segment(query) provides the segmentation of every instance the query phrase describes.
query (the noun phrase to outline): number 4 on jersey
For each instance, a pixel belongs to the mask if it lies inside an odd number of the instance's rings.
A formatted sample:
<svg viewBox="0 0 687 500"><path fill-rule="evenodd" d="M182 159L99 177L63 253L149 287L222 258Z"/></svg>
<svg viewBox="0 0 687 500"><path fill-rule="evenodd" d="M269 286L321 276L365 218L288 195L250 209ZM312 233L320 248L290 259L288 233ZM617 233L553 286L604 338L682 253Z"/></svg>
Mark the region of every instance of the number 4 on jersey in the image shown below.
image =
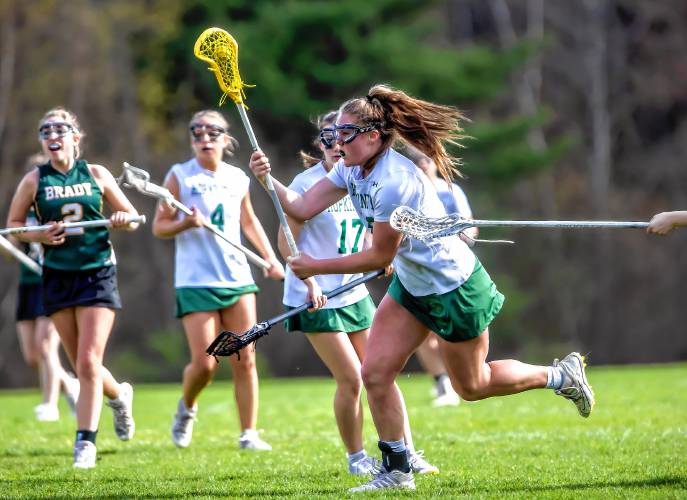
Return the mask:
<svg viewBox="0 0 687 500"><path fill-rule="evenodd" d="M224 213L223 204L220 203L210 215L210 219L211 223L217 227L220 231L224 231Z"/></svg>

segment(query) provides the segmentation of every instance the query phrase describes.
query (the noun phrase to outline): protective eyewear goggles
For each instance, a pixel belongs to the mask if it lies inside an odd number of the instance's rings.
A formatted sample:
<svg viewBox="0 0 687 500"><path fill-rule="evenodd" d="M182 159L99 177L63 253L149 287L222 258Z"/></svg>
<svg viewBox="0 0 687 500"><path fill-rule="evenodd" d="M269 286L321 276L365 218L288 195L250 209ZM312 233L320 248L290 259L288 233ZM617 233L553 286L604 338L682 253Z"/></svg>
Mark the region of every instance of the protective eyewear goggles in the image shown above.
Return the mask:
<svg viewBox="0 0 687 500"><path fill-rule="evenodd" d="M50 122L44 124L39 127L39 137L44 140L48 139L55 135L60 138L65 136L70 133L74 132L74 127L70 123L64 122Z"/></svg>
<svg viewBox="0 0 687 500"><path fill-rule="evenodd" d="M332 147L336 141L341 141L343 145L351 142L360 134L375 130L377 127L373 125L363 127L353 124L342 124L323 128L320 132L319 137L321 143L328 149Z"/></svg>
<svg viewBox="0 0 687 500"><path fill-rule="evenodd" d="M214 142L218 140L222 135L226 133L226 130L220 126L207 124L194 124L190 126L190 130L192 137L195 142L199 142L203 140L204 136L207 135L210 141Z"/></svg>

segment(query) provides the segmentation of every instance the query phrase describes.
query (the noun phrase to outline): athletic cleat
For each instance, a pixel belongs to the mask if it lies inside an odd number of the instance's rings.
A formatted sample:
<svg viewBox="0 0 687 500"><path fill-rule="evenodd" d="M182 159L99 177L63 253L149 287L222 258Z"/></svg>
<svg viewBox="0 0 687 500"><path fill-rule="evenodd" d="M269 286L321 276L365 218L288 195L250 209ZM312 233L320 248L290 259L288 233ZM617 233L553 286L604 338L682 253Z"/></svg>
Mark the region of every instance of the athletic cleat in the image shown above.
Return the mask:
<svg viewBox="0 0 687 500"><path fill-rule="evenodd" d="M415 490L416 488L412 472L405 473L399 470L395 470L388 472L383 470L374 475L374 477L368 482L357 487L349 489L349 492L353 493L369 491L388 488L402 488Z"/></svg>
<svg viewBox="0 0 687 500"><path fill-rule="evenodd" d="M74 451L74 459L73 468L86 469L94 468L96 465L96 456L97 452L95 444L89 441L84 440L80 440L75 442Z"/></svg>
<svg viewBox="0 0 687 500"><path fill-rule="evenodd" d="M460 404L460 397L455 393L446 393L442 395L435 398L432 403L432 406L436 407L457 406Z"/></svg>
<svg viewBox="0 0 687 500"><path fill-rule="evenodd" d="M380 469L380 465L376 459L370 456L366 456L361 459L355 462L349 463L348 469L350 474L357 475L365 475L374 474L378 473Z"/></svg>
<svg viewBox="0 0 687 500"><path fill-rule="evenodd" d="M460 398L457 393L453 389L450 379L447 375L441 375L435 383L433 389L435 396L432 404L434 407L457 406L460 402Z"/></svg>
<svg viewBox="0 0 687 500"><path fill-rule="evenodd" d="M429 463L424 457L424 450L419 450L408 454L408 459L411 470L411 472L421 474L439 474L439 468Z"/></svg>
<svg viewBox="0 0 687 500"><path fill-rule="evenodd" d="M271 445L261 439L258 435L258 431L254 429L245 429L241 434L239 440L239 447L242 449L260 451L271 451L272 449Z"/></svg>
<svg viewBox="0 0 687 500"><path fill-rule="evenodd" d="M184 399L179 399L178 408L175 415L171 432L173 443L180 448L185 448L189 446L192 438L193 427L195 422L198 409L197 405L192 409L188 409L183 400Z"/></svg>
<svg viewBox="0 0 687 500"><path fill-rule="evenodd" d="M45 403L41 403L34 408L35 415L37 420L41 422L54 422L59 420L59 410L57 405Z"/></svg>
<svg viewBox="0 0 687 500"><path fill-rule="evenodd" d="M72 415L76 415L76 406L78 399L80 391L80 384L77 378L67 375L64 383L65 385L63 394L72 414Z"/></svg>
<svg viewBox="0 0 687 500"><path fill-rule="evenodd" d="M118 438L123 441L127 441L133 437L135 430L135 423L133 417L133 387L128 383L125 382L120 385L120 395L115 399L111 399L107 401L107 405L111 408L113 413L114 429Z"/></svg>
<svg viewBox="0 0 687 500"><path fill-rule="evenodd" d="M556 394L572 401L577 408L580 415L585 418L589 416L593 408L595 401L593 390L586 377L585 370L585 357L576 352L573 352L560 361L555 358L553 366L558 367L563 375L563 382L561 388L555 391Z"/></svg>

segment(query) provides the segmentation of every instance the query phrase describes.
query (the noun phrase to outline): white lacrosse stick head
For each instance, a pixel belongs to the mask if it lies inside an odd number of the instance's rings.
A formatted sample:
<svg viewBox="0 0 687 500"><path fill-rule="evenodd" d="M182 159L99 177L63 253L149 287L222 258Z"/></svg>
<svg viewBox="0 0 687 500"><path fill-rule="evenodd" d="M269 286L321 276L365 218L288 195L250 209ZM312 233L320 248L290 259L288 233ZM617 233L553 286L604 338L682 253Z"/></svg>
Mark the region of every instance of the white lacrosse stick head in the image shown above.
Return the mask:
<svg viewBox="0 0 687 500"><path fill-rule="evenodd" d="M389 222L391 227L409 237L423 241L457 234L472 226L472 223L456 214L435 218L425 216L419 212L407 206L399 206L392 212Z"/></svg>

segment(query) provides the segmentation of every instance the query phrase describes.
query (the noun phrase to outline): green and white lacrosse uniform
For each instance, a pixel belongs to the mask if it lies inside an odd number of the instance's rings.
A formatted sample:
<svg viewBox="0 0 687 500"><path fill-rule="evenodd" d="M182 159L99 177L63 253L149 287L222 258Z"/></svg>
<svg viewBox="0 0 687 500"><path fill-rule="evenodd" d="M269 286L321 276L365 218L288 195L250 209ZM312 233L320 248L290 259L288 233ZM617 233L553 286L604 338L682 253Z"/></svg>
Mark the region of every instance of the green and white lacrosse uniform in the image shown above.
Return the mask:
<svg viewBox="0 0 687 500"><path fill-rule="evenodd" d="M395 274L388 290L391 297L408 310L423 324L446 340L456 342L478 337L494 318L502 306L504 299L470 248L458 237L445 237L427 243L412 238L404 238L394 259ZM368 176L363 179L360 166L347 167L340 160L326 177L338 187L347 190L360 219L366 221L371 230L373 222L388 222L392 211L399 206L407 206L428 216L444 216L445 210L430 179L409 160L390 148L381 156Z"/></svg>
<svg viewBox="0 0 687 500"><path fill-rule="evenodd" d="M445 209L447 214L459 214L460 217L468 219L472 219L472 211L468 201L467 197L461 187L455 183L448 183L439 177L434 183L439 197Z"/></svg>
<svg viewBox="0 0 687 500"><path fill-rule="evenodd" d="M305 222L298 237L297 246L301 251L319 258L336 258L362 250L366 231L366 224L361 221L349 197L347 196L323 212ZM330 299L324 307L311 313L306 311L286 320L286 331L301 331L306 333L327 332L341 332L350 333L370 328L375 310L375 306L366 287L362 284L342 294ZM297 307L308 301L307 286L287 267L284 286L283 302L288 310ZM295 177L288 188L302 195L328 173L321 161ZM331 291L360 277L362 274L320 275L314 277L323 292Z"/></svg>
<svg viewBox="0 0 687 500"><path fill-rule="evenodd" d="M116 276L115 258L107 227L73 228L65 230L65 243L55 246L43 245L43 298L45 310L48 315L65 308L79 306L96 306L117 309L121 308ZM76 160L68 172L63 173L53 168L50 162L38 167L39 179L34 205L37 218L42 225L52 221L77 222L105 219L103 212L103 192L92 175L86 160Z"/></svg>
<svg viewBox="0 0 687 500"><path fill-rule="evenodd" d="M16 321L32 320L45 315L42 296L42 277L23 264L20 264L20 270L16 312ZM30 243L21 243L21 250L37 264L42 265L42 247L40 243L32 242ZM31 226L38 225L38 221L35 214L33 206L26 215L25 226Z"/></svg>
<svg viewBox="0 0 687 500"><path fill-rule="evenodd" d="M178 318L193 312L219 310L235 304L241 295L258 292L258 288L255 284L245 255L203 227L188 229L175 235L175 268L176 314ZM179 186L179 201L187 207L195 206L202 215L233 241L241 243L240 218L242 200L248 192L250 180L247 175L238 168L222 162L214 172L203 168L195 158L183 163L172 166L166 177L174 175ZM179 212L176 219L182 219L185 215Z"/></svg>

